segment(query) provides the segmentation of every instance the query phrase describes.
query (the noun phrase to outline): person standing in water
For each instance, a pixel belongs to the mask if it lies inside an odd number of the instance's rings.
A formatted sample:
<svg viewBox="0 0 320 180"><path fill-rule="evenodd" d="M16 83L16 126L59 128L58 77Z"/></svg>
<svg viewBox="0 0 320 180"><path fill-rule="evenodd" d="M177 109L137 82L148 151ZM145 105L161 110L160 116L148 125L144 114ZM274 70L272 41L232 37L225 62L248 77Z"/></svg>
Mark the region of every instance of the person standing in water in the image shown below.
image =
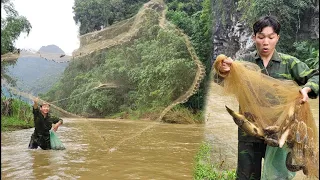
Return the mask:
<svg viewBox="0 0 320 180"><path fill-rule="evenodd" d="M32 135L31 134L31 139L28 148L31 149L37 149L40 145L40 149L47 150L51 149L50 138L50 130L57 131L59 126L63 124L63 120L60 118L53 116L49 113L50 109L50 107L49 103L42 103L38 108L38 98L35 98L34 101L33 107L34 123L35 129ZM52 127L52 124L54 124L54 127Z"/></svg>

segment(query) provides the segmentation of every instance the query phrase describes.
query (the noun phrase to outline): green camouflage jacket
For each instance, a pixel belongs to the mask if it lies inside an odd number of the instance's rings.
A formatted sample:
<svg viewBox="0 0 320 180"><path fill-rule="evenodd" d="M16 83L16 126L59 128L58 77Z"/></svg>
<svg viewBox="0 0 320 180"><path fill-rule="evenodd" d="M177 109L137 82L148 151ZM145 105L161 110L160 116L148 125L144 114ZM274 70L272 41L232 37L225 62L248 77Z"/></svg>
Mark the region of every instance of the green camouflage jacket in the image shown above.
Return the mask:
<svg viewBox="0 0 320 180"><path fill-rule="evenodd" d="M236 60L248 61L257 64L261 68L261 72L267 75L277 79L281 79L292 80L296 82L300 86L305 87L309 87L313 90L307 95L311 98L316 98L319 94L319 70L314 69L310 69L305 63L294 57L283 53L279 53L275 51L271 59L266 68L264 67L263 62L259 55L255 52L241 56ZM238 139L242 141L252 142L261 141L261 140L254 137L248 137L245 132L243 132L239 127L238 135Z"/></svg>
<svg viewBox="0 0 320 180"><path fill-rule="evenodd" d="M264 67L263 62L259 55L255 52L251 54L248 54L238 58L240 60L248 61L257 64L261 69L263 73L274 78L279 79L283 79L292 80L296 82L300 86L305 87L309 87L313 90L308 94L310 98L317 98L319 91L319 70L314 69L310 69L305 63L294 57L283 53L279 53L275 51L271 59L266 68Z"/></svg>

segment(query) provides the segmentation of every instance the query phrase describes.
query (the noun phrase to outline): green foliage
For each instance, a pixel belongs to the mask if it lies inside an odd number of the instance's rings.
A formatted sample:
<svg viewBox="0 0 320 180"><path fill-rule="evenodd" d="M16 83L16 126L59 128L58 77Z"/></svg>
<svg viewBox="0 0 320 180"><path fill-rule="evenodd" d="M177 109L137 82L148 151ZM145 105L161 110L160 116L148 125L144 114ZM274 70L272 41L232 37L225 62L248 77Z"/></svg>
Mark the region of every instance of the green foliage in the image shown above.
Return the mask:
<svg viewBox="0 0 320 180"><path fill-rule="evenodd" d="M296 50L294 52L293 56L297 57L298 58L302 61L306 63L310 68L319 69L319 45L317 46L307 41L303 41L299 42L296 42L292 45L294 46Z"/></svg>
<svg viewBox="0 0 320 180"><path fill-rule="evenodd" d="M216 179L223 180L232 180L236 179L236 175L235 170L226 171L218 170L218 169L215 165L211 163L211 157L210 157L212 153L210 144L206 142L202 143L197 154L196 153L193 179L198 180L204 180L202 179L211 180L218 180Z"/></svg>
<svg viewBox="0 0 320 180"><path fill-rule="evenodd" d="M135 15L143 3L147 2L147 0L76 0L73 7L74 17L75 22L80 25L79 31L81 36L82 35L96 30L100 30L102 26L102 28L107 27L113 24L122 20L127 19Z"/></svg>
<svg viewBox="0 0 320 180"><path fill-rule="evenodd" d="M174 23L175 25L181 29L187 34L191 35L193 32L194 31L193 20L192 18L188 16L187 12L183 11L177 11L169 10L166 15L168 19Z"/></svg>
<svg viewBox="0 0 320 180"><path fill-rule="evenodd" d="M13 130L26 129L34 127L33 122L27 122L20 119L16 117L5 116L1 116L1 131L9 131Z"/></svg>
<svg viewBox="0 0 320 180"><path fill-rule="evenodd" d="M252 25L260 16L267 15L272 15L277 17L281 25L281 30L280 35L281 39L278 44L278 50L285 53L290 54L305 62L309 67L314 68L319 68L319 44L316 45L312 43L305 41L301 41L298 37L301 22L303 16L311 11L315 7L316 3L315 1L307 0L280 1L276 0L264 0L266 1L258 0L259 1L251 0L240 0L238 3L238 8L242 13L242 20L246 22L252 27Z"/></svg>
<svg viewBox="0 0 320 180"><path fill-rule="evenodd" d="M168 7L168 9L175 11L183 12L187 13L187 16L191 16L202 9L201 1L193 0L167 0L165 1Z"/></svg>
<svg viewBox="0 0 320 180"><path fill-rule="evenodd" d="M277 17L281 25L281 30L280 34L281 36L281 40L278 44L280 51L291 54L295 49L291 46L287 45L292 44L299 39L297 39L297 34L299 30L301 21L300 19L303 15L303 12L307 12L311 9L313 5L312 6L311 0L296 0L290 1L280 0L282 1L276 0L239 0L238 4L238 8L242 13L242 18L251 28L253 24L259 17L266 15L272 15Z"/></svg>
<svg viewBox="0 0 320 180"><path fill-rule="evenodd" d="M41 96L49 101L63 99L67 99L59 102L58 106L75 113L90 116L110 116L113 114L120 114L124 116L121 112L143 112L152 113L156 108L165 107L182 94L186 92L194 78L196 67L188 52L183 38L176 35L174 31L164 31L159 29L158 22L159 13L151 13L144 23L138 34L139 38L122 47L112 48L99 54L95 53L88 57L81 58L71 62L60 82L50 91L46 94ZM175 23L188 34L201 60L206 64L210 64L211 39L211 7L210 0L198 1L179 2L177 12L169 9L169 16L173 18ZM75 21L84 24L86 18L91 20L95 14L99 14L99 18L101 18L101 7L108 7L117 2L120 4L126 1L86 1L76 0L74 8L75 12ZM192 108L200 110L203 106L205 87L200 87L200 93L190 98L191 100L186 104ZM112 82L120 86L115 89L92 89L100 83ZM104 23L108 20L98 20L96 18L89 23L96 24L96 22ZM100 4L97 10L88 12L91 6L96 7L97 3ZM84 30L81 34L92 31L93 25L88 30L80 29L80 31ZM133 12L131 8L126 8L126 14ZM142 2L138 0L130 3L136 5ZM126 17L119 15L120 19ZM102 18L108 18L107 14ZM102 24L102 26L108 26L108 24ZM88 28L90 25L84 25ZM202 12L202 5L204 9Z"/></svg>
<svg viewBox="0 0 320 180"><path fill-rule="evenodd" d="M23 16L19 16L18 12L15 10L13 4L8 0L1 2L1 10L6 12L6 18L1 17L1 55L10 52L14 51L15 48L14 45L15 40L19 37L21 33L26 32L28 35L32 27L28 20Z"/></svg>
<svg viewBox="0 0 320 180"><path fill-rule="evenodd" d="M185 93L190 86L195 75L196 67L187 50L183 37L178 36L174 30L163 30L158 27L157 17L146 20L145 26L140 30L141 38L135 40L126 45L118 47L111 48L103 53L99 54L98 53L72 61L66 69L60 82L51 90L47 94L39 96L49 101L64 99L63 101L59 101L57 105L70 112L87 116L103 117L122 112L139 111L149 109L161 108L168 105L182 94ZM117 84L118 88L108 88L94 89L100 83L106 83L111 82Z"/></svg>
<svg viewBox="0 0 320 180"><path fill-rule="evenodd" d="M2 131L20 129L30 128L34 127L33 121L32 106L27 103L19 99L14 98L11 102L10 100L9 106L4 106L4 101L8 100L9 99L5 97L1 97L1 129ZM11 111L10 115L6 114L2 114L7 110Z"/></svg>
<svg viewBox="0 0 320 180"><path fill-rule="evenodd" d="M309 58L303 61L309 66L309 67L315 69L319 69L319 49L316 50L313 48L310 53L311 53L312 57Z"/></svg>
<svg viewBox="0 0 320 180"><path fill-rule="evenodd" d="M200 124L204 123L204 119L202 116L202 112L199 112L194 114L192 113L192 109L189 109L181 105L177 105L170 111L166 114L162 120L164 122L178 124L196 124L194 123Z"/></svg>
<svg viewBox="0 0 320 180"><path fill-rule="evenodd" d="M197 1L191 0L167 0L168 11L166 17L182 30L189 36L193 46L199 58L206 67L207 75L210 71L210 58L212 50L212 46L211 39L212 33L211 29L212 25L212 8L210 0ZM188 101L185 105L194 109L202 109L204 106L205 91L206 91L204 84L209 80L206 77L205 80L201 85L197 94L193 95Z"/></svg>

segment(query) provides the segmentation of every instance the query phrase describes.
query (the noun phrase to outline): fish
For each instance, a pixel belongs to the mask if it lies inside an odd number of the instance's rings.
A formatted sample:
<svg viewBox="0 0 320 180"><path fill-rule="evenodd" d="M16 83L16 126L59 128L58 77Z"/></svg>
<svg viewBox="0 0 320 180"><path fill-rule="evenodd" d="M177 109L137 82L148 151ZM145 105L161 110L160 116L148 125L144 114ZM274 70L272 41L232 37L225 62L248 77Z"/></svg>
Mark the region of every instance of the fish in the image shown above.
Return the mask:
<svg viewBox="0 0 320 180"><path fill-rule="evenodd" d="M276 147L280 146L279 137L279 133L280 127L278 126L269 126L263 129L264 130L265 138L265 142L270 146ZM283 144L281 144L282 147L286 139L282 139L287 137L280 137L282 143L283 141Z"/></svg>
<svg viewBox="0 0 320 180"><path fill-rule="evenodd" d="M230 109L229 107L225 106L228 113L232 116L235 123L243 130L250 135L253 136L257 137L264 140L265 139L265 135L263 129L258 127L253 123L250 121L243 115L239 113L237 113Z"/></svg>
<svg viewBox="0 0 320 180"><path fill-rule="evenodd" d="M303 165L301 165L293 163L294 159L293 161L293 156L292 152L290 152L287 154L286 161L286 166L288 170L292 172L296 172L302 170L303 170L304 174L307 175L308 173L308 169Z"/></svg>

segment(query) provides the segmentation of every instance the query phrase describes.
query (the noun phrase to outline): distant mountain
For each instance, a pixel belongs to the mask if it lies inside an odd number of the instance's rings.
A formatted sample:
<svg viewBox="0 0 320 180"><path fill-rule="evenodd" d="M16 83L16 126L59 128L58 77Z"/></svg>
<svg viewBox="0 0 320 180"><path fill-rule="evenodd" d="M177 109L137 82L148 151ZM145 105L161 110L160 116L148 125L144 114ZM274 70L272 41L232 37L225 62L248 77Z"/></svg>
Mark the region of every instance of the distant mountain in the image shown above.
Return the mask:
<svg viewBox="0 0 320 180"><path fill-rule="evenodd" d="M60 63L64 62L69 61L72 59L72 56L66 55L64 51L62 49L55 45L50 45L46 46L43 46L37 51L30 49L23 49L20 51L19 58L24 58L28 57L33 58L42 58L46 60L51 60Z"/></svg>
<svg viewBox="0 0 320 180"><path fill-rule="evenodd" d="M61 77L66 67L68 66L69 62L56 62L48 59L36 57L20 57L14 64L7 67L6 72L9 76L17 80L17 88L21 91L30 93L34 95L38 95L40 93L44 93L48 91Z"/></svg>
<svg viewBox="0 0 320 180"><path fill-rule="evenodd" d="M62 49L55 45L46 45L48 46L43 46L37 51L40 53L54 53L61 54L65 54L65 53Z"/></svg>

